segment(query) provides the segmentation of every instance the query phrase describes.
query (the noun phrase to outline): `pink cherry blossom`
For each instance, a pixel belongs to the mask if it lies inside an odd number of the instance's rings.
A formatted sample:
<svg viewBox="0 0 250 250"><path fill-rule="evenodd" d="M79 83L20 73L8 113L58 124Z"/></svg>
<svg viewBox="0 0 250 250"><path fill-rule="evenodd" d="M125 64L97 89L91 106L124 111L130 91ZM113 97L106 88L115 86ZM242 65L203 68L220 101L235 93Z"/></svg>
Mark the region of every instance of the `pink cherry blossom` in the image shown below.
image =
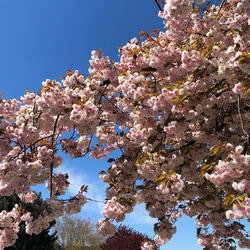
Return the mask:
<svg viewBox="0 0 250 250"><path fill-rule="evenodd" d="M168 242L177 231L175 223L183 214L196 219L198 243L208 249L233 249L238 245L242 247L249 247L249 240L243 224L249 220L250 213L249 182L250 158L249 141L250 136L249 109L250 90L249 81L249 54L250 42L249 30L250 2L246 0L229 0L220 6L211 5L208 9L205 1L181 0L167 0L159 14L166 28L161 31L156 30L151 34L141 31L141 37L132 39L119 49L120 60L112 63L108 57L104 57L101 50L91 52L89 76L85 76L78 71L69 71L61 82L46 80L42 83L41 91L34 93L27 91L20 100L0 99L0 195L10 195L15 191L22 201L11 212L0 211L0 249L15 244L20 222L25 220L26 232L39 234L53 219L65 214L78 213L90 198L82 194L88 189L83 185L78 194L66 200L62 197L69 186L68 174L53 171L62 164L62 159L57 153L62 150L73 158L89 156L95 159L102 159L116 150L120 152L119 157L109 159L110 167L100 172L100 179L107 184L105 205L102 213L105 217L97 222L97 231L106 236L114 235L116 229L112 221L120 222L131 212L137 204L143 203L150 216L158 220L154 226L156 246L160 246ZM37 218L33 218L23 207L23 203L32 203L36 197L31 188L38 184L45 184L51 196L47 201L51 211L43 211ZM153 249L153 242L144 242L141 249ZM201 11L196 4L207 10Z"/></svg>

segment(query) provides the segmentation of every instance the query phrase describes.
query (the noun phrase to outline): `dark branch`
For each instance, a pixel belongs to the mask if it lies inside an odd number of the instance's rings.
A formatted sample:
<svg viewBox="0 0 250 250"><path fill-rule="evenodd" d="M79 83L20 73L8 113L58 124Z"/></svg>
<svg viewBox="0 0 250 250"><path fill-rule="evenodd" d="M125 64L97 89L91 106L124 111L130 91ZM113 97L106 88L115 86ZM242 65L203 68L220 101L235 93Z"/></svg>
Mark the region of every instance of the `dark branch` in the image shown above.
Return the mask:
<svg viewBox="0 0 250 250"><path fill-rule="evenodd" d="M155 0L155 2L157 5L160 11L163 11L158 1L159 0Z"/></svg>
<svg viewBox="0 0 250 250"><path fill-rule="evenodd" d="M107 202L102 201L89 198L86 199L90 201L98 202L106 204Z"/></svg>
<svg viewBox="0 0 250 250"><path fill-rule="evenodd" d="M225 2L225 0L223 0L222 4L221 5L217 15L219 15L220 12Z"/></svg>
<svg viewBox="0 0 250 250"><path fill-rule="evenodd" d="M240 118L241 128L243 132L246 136L246 142L245 147L243 153L246 153L247 148L250 143L250 136L245 129L244 124L244 123L241 111L241 99L239 94L238 96L237 103L239 116Z"/></svg>
<svg viewBox="0 0 250 250"><path fill-rule="evenodd" d="M51 163L50 166L50 199L52 196L53 187L52 184L53 172L54 164L54 155ZM55 138L57 126L58 121L61 114L58 114L57 118L56 118L53 131L52 138L51 147L53 148L53 152L54 150L53 146L54 147Z"/></svg>

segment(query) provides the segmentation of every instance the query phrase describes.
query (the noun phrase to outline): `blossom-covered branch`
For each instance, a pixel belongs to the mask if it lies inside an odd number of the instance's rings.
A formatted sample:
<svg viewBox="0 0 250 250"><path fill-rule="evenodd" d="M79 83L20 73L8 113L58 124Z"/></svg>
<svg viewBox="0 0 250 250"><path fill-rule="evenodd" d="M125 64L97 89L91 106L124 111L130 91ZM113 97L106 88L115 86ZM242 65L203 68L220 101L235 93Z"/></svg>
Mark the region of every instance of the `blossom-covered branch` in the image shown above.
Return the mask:
<svg viewBox="0 0 250 250"><path fill-rule="evenodd" d="M50 211L46 211L37 218L32 218L18 203L12 212L1 211L0 220L0 250L15 243L21 220L26 221L26 231L31 234L36 233L49 226L49 222L65 213L70 214L78 212L89 199L82 193L87 191L86 187L73 197L67 200L61 199L69 185L68 174L54 173L54 169L61 165L63 159L57 154L61 149L73 158L89 155L95 159L102 159L119 148L121 156L109 159L110 167L99 173L102 181L108 184L104 209L102 213L105 217L97 223L97 231L107 236L115 232L114 220L118 222L123 221L127 213L131 213L137 204L144 203L150 216L159 219L154 226L156 244L159 246L169 241L177 229L175 223L183 214L196 218L198 243L208 249L232 249L238 245L242 247L250 247L250 242L244 229L244 223L238 220L246 218L249 222L250 208L250 186L249 179L250 161L249 148L250 120L249 107L250 91L249 76L250 72L249 31L250 4L249 0L227 0L220 6L208 6L206 1L176 0L167 0L159 14L165 25L165 31L153 30L151 34L142 31L139 38L134 38L122 47L119 46L120 58L119 62L111 62L100 50L92 52L88 77L77 71L69 71L60 81L45 80L39 92L33 93L28 90L21 100L0 99L0 195L10 195L14 191L23 198L23 202L32 202L35 198L31 188L35 185L44 183L52 196L47 201L50 206ZM144 243L142 249L154 249L153 243Z"/></svg>

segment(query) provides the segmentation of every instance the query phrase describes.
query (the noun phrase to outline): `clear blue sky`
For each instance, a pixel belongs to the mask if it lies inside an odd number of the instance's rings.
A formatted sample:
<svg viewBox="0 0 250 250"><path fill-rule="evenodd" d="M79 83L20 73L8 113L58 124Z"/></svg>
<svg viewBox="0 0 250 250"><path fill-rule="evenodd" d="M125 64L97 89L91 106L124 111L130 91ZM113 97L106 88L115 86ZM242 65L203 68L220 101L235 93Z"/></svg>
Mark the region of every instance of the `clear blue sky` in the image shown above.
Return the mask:
<svg viewBox="0 0 250 250"><path fill-rule="evenodd" d="M43 0L0 0L0 29L1 33L0 46L0 91L5 93L3 97L8 98L20 98L25 92L25 87L35 92L39 90L42 81L46 79L58 79L69 69L73 70L77 69L82 73L87 73L91 50L100 48L113 60L118 61L118 46L123 46L127 40L137 37L141 30L149 32L156 28L163 28L162 20L157 15L158 9L153 0ZM72 185L69 190L68 195L75 195L82 184L90 185L89 197L96 199L105 199L105 186L99 179L97 173L101 170L105 170L108 166L106 160L98 161L91 160L88 156L83 159L72 160L67 156L60 170L67 171L72 177L70 181ZM171 242L160 249L181 250L197 250L202 248L197 244L194 221L185 218L180 221L177 233ZM153 237L153 219L148 217L142 206L139 206L133 214L128 215L125 223L141 232L147 233ZM101 204L89 203L81 212L82 216L91 217L93 223L100 218ZM35 189L45 191L40 186Z"/></svg>

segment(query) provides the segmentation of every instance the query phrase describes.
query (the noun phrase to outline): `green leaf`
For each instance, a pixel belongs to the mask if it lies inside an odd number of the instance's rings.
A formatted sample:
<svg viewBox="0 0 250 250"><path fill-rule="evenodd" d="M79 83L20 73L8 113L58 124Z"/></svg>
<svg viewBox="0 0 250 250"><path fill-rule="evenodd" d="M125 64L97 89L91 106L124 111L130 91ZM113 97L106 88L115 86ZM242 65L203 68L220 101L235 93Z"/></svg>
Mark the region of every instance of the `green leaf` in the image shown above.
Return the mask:
<svg viewBox="0 0 250 250"><path fill-rule="evenodd" d="M157 181L157 186L159 186L163 184L165 185L166 181L166 179L162 179L164 180Z"/></svg>
<svg viewBox="0 0 250 250"><path fill-rule="evenodd" d="M176 175L176 172L175 171L171 171L169 175L171 176Z"/></svg>
<svg viewBox="0 0 250 250"><path fill-rule="evenodd" d="M180 98L183 100L187 99L188 97L189 99L189 95L185 94L187 95L184 95Z"/></svg>
<svg viewBox="0 0 250 250"><path fill-rule="evenodd" d="M237 195L237 199L240 201L243 201L245 196L248 194L245 193L243 194L242 194L238 196Z"/></svg>
<svg viewBox="0 0 250 250"><path fill-rule="evenodd" d="M155 177L154 182L156 182L162 180L166 178L166 175L162 173L159 174Z"/></svg>
<svg viewBox="0 0 250 250"><path fill-rule="evenodd" d="M176 97L171 99L173 102L177 102L179 99Z"/></svg>
<svg viewBox="0 0 250 250"><path fill-rule="evenodd" d="M233 204L233 203L235 200L235 195L233 194L229 194L231 195L227 195L224 199L224 205L229 205Z"/></svg>
<svg viewBox="0 0 250 250"><path fill-rule="evenodd" d="M203 165L202 166L200 171L200 175L203 176L204 176L205 173L210 170L214 168L215 167L209 164L205 164Z"/></svg>
<svg viewBox="0 0 250 250"><path fill-rule="evenodd" d="M215 154L221 153L221 152L223 148L221 145L216 145L218 146L213 146L210 150L210 154L213 155L217 155Z"/></svg>
<svg viewBox="0 0 250 250"><path fill-rule="evenodd" d="M177 196L177 201L180 202L182 201L182 196L183 195L179 194ZM180 206L179 205L179 207L180 207Z"/></svg>

